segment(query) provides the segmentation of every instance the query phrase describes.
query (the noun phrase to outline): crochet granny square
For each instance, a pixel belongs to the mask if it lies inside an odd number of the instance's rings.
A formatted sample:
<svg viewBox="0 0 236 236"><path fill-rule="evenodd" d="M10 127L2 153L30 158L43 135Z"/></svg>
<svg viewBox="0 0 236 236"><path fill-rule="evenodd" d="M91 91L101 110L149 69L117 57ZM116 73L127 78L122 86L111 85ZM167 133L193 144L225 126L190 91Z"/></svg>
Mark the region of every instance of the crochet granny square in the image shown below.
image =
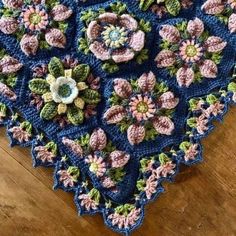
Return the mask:
<svg viewBox="0 0 236 236"><path fill-rule="evenodd" d="M143 222L145 205L159 196L164 191L162 181L171 181L178 171L180 165L192 165L202 161L202 152L201 139L209 134L213 128L212 121L222 119L230 104L236 103L235 59L236 45L236 0L228 0L101 0L1 0L0 7L0 125L6 126L11 145L30 146L32 151L33 166L54 167L54 187L75 193L75 201L79 214L101 214L106 225L117 232L127 235Z"/></svg>

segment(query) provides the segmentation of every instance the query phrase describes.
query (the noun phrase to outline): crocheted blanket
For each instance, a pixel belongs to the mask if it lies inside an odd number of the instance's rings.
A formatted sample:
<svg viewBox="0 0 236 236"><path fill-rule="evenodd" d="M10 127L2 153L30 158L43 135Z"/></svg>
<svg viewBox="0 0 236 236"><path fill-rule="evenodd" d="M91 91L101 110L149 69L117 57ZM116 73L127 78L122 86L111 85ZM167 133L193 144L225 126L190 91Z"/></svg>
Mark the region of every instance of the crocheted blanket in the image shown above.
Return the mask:
<svg viewBox="0 0 236 236"><path fill-rule="evenodd" d="M105 224L113 230L127 235L143 222L145 205L159 196L164 191L162 181L171 181L178 171L180 165L192 165L202 160L202 150L201 141L213 128L212 121L222 119L230 104L236 103L236 85L234 68L236 47L236 0L108 0L0 0L0 124L6 126L11 145L30 146L32 151L33 166L54 167L55 189L74 192L76 205L80 214L90 214L99 213L103 216Z"/></svg>

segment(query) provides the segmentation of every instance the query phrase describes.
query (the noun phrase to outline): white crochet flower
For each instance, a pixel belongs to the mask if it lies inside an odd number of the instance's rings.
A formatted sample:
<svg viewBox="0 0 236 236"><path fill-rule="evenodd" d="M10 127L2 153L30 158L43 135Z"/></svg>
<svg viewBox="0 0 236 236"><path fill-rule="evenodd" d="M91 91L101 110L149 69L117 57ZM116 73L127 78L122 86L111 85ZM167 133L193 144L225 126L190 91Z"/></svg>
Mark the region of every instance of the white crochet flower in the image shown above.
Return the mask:
<svg viewBox="0 0 236 236"><path fill-rule="evenodd" d="M74 101L77 97L79 93L76 82L71 78L64 77L60 77L50 84L50 88L52 95L53 100L57 103L70 104L74 102Z"/></svg>

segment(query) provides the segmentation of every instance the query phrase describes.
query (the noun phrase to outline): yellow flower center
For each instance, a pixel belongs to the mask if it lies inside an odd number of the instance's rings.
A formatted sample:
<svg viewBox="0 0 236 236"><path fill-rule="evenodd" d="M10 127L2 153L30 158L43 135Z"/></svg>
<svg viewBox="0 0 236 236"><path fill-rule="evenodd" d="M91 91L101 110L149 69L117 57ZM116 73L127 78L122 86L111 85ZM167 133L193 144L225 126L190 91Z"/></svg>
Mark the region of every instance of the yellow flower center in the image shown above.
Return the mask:
<svg viewBox="0 0 236 236"><path fill-rule="evenodd" d="M188 47L187 45L186 52L187 56L192 57L196 56L197 52L197 47L196 49L195 45L189 45Z"/></svg>
<svg viewBox="0 0 236 236"><path fill-rule="evenodd" d="M29 19L30 23L36 25L40 23L41 21L41 16L40 15L36 13L32 13L29 17Z"/></svg>
<svg viewBox="0 0 236 236"><path fill-rule="evenodd" d="M142 101L143 102L139 102L137 105L137 111L141 113L145 113L148 112L149 106L148 108L148 104Z"/></svg>

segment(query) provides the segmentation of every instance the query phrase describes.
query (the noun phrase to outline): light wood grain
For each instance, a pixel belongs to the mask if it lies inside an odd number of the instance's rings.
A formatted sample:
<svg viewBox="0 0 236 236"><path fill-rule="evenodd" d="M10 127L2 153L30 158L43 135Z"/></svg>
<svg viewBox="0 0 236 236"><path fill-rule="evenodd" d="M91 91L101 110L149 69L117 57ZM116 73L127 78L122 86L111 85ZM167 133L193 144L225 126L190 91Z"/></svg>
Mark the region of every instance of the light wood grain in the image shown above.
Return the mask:
<svg viewBox="0 0 236 236"><path fill-rule="evenodd" d="M204 149L204 157L205 161L201 164L190 168L183 167L174 184L169 183L165 184L166 191L156 202L149 204L146 208L146 216L143 225L132 235L137 236L186 236L236 236L236 128L235 124L236 118L236 108L234 107L226 116L223 124L216 124L217 127L209 137L203 141ZM3 236L42 236L46 235L53 236L72 236L83 235L104 236L118 235L104 226L101 216L95 216L78 217L76 211L73 201L73 195L59 190L53 192L52 169L40 168L34 169L31 162L30 153L28 149L16 147L14 148L9 148L4 128L0 128L0 235Z"/></svg>

